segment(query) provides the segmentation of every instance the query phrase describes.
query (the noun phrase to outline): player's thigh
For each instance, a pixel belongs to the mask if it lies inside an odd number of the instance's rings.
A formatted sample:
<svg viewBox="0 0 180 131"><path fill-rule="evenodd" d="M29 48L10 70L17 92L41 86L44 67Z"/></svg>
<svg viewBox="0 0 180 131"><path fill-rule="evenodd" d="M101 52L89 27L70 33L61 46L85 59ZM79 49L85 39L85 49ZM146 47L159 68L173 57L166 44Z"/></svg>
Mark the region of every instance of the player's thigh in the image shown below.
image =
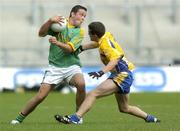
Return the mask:
<svg viewBox="0 0 180 131"><path fill-rule="evenodd" d="M53 89L55 85L54 85L43 83L43 85L42 83L38 92L38 95L44 97L48 95L51 90L53 90Z"/></svg>
<svg viewBox="0 0 180 131"><path fill-rule="evenodd" d="M45 71L42 83L53 84L59 84L64 78L64 74L63 71L64 73L64 68L54 67L56 66L50 65L49 64L49 68Z"/></svg>
<svg viewBox="0 0 180 131"><path fill-rule="evenodd" d="M77 73L73 75L69 82L70 84L71 85L76 87L77 88L84 88L85 86L85 82L84 77L82 73Z"/></svg>
<svg viewBox="0 0 180 131"><path fill-rule="evenodd" d="M111 79L108 79L106 80L96 87L92 92L93 93L99 98L100 97L101 97L105 96L110 95L118 91L118 87L116 85Z"/></svg>
<svg viewBox="0 0 180 131"><path fill-rule="evenodd" d="M124 109L128 108L129 96L129 94L122 94L118 92L116 94L115 92L115 97L118 104L119 109Z"/></svg>
<svg viewBox="0 0 180 131"><path fill-rule="evenodd" d="M76 65L74 65L69 67L66 69L66 71L65 78L66 82L73 86L75 86L77 88L84 88L85 86L85 82L84 77L82 71L80 67Z"/></svg>

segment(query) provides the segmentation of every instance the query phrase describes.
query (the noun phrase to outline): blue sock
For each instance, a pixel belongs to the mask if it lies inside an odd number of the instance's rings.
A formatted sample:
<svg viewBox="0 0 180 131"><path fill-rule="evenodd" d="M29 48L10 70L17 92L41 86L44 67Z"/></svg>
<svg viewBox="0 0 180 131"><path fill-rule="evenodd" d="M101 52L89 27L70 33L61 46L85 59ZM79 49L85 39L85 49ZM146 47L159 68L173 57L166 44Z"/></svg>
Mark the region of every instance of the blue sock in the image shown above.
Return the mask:
<svg viewBox="0 0 180 131"><path fill-rule="evenodd" d="M155 117L151 115L147 115L146 119L144 120L147 122L155 122Z"/></svg>

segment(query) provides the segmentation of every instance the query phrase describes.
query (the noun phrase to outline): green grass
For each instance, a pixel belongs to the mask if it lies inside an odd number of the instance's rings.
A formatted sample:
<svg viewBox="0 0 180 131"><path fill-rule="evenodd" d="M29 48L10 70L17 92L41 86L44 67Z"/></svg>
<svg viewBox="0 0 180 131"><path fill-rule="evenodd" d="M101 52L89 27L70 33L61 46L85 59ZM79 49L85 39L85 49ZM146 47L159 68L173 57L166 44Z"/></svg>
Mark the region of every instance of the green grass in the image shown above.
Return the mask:
<svg viewBox="0 0 180 131"><path fill-rule="evenodd" d="M75 96L74 94L63 95L63 94L52 92L48 97L42 104L38 106L36 110L26 118L22 124L18 125L9 125L10 121L15 118L18 113L25 104L35 93L26 93L22 94L10 93L0 93L0 131L81 131L117 131L180 131L180 93L146 93L130 94L130 104L139 106L141 108L145 111L149 113L159 117L162 121L160 124L146 123L141 119L125 114L119 113L114 96L110 96L102 99L97 100L91 111L86 114L84 118L84 123L81 125L66 125L60 124L55 121L53 116L57 113L64 114L72 114L75 109L75 104L74 100Z"/></svg>

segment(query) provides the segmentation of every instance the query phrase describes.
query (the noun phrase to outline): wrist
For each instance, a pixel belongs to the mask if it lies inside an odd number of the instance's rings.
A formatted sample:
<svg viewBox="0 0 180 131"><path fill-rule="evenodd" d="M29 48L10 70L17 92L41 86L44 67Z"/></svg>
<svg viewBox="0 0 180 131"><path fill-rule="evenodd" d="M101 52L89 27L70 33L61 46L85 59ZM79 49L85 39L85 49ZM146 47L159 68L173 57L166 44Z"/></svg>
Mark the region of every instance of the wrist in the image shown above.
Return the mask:
<svg viewBox="0 0 180 131"><path fill-rule="evenodd" d="M80 45L77 50L77 51L79 54L85 50L83 48L82 45Z"/></svg>
<svg viewBox="0 0 180 131"><path fill-rule="evenodd" d="M105 74L103 70L101 70L98 72L101 76Z"/></svg>
<svg viewBox="0 0 180 131"><path fill-rule="evenodd" d="M84 51L83 46L81 44L80 47L81 52Z"/></svg>
<svg viewBox="0 0 180 131"><path fill-rule="evenodd" d="M54 23L53 19L51 18L49 18L48 23L52 24L53 23Z"/></svg>

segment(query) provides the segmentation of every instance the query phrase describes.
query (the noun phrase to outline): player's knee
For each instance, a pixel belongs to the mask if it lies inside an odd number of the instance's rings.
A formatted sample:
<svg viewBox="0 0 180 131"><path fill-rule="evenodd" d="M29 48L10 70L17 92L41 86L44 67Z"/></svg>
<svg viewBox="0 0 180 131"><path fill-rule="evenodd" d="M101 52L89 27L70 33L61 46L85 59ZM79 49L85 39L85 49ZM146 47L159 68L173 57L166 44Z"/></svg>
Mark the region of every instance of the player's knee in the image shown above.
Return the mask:
<svg viewBox="0 0 180 131"><path fill-rule="evenodd" d="M98 97L98 93L97 93L94 91L90 91L88 94L88 96L94 97Z"/></svg>
<svg viewBox="0 0 180 131"><path fill-rule="evenodd" d="M76 87L78 91L83 92L85 91L85 83L84 82L81 82L77 83Z"/></svg>
<svg viewBox="0 0 180 131"><path fill-rule="evenodd" d="M122 113L128 113L129 111L128 107L122 107L118 109L120 110L119 111Z"/></svg>

